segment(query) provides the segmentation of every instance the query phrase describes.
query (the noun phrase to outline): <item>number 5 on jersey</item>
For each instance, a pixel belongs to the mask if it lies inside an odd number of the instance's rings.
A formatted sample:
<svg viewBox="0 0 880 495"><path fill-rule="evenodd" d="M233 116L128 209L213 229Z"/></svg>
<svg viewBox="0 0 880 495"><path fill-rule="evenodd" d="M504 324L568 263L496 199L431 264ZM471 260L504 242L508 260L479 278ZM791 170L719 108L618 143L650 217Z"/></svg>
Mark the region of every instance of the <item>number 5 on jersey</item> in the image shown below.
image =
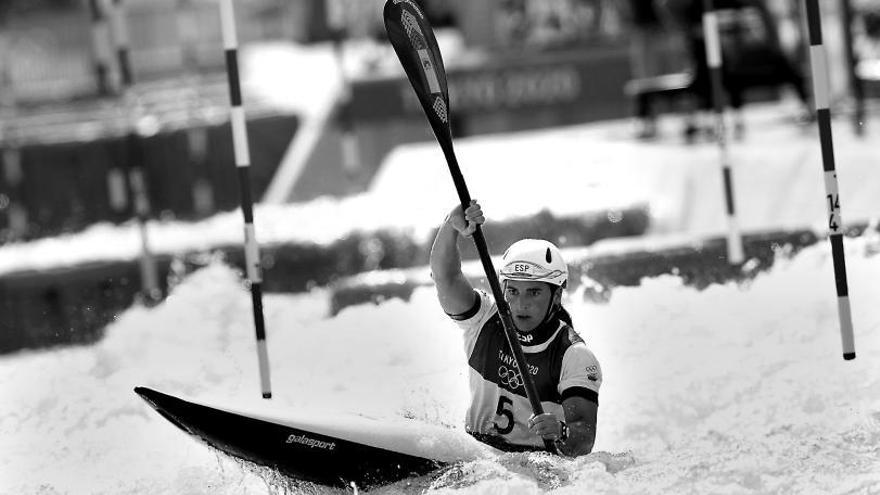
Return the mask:
<svg viewBox="0 0 880 495"><path fill-rule="evenodd" d="M509 433L513 430L514 424L513 413L509 406L513 406L513 401L509 398L503 395L499 397L496 411L496 415L506 417L506 425L502 427L498 423L494 423L494 426L498 433L503 435Z"/></svg>

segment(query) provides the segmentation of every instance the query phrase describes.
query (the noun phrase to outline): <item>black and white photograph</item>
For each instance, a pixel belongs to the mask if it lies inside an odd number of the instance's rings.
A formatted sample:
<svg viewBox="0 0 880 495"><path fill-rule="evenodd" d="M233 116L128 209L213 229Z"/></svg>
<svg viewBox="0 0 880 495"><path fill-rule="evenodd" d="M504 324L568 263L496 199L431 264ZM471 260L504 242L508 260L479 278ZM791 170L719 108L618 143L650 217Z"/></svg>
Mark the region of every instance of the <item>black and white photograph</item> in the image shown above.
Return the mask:
<svg viewBox="0 0 880 495"><path fill-rule="evenodd" d="M422 495L692 494L697 495L880 495L880 0L0 0L0 495Z"/></svg>

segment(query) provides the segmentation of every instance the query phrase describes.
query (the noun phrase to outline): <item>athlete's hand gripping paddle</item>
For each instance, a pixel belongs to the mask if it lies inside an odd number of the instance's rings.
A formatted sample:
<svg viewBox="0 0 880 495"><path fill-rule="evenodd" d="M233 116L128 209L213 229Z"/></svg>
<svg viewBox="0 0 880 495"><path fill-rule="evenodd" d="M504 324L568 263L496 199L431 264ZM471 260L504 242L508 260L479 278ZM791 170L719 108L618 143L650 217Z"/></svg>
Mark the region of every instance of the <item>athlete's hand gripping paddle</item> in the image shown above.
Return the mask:
<svg viewBox="0 0 880 495"><path fill-rule="evenodd" d="M450 122L450 113L447 80L441 54L433 31L422 9L412 0L386 0L383 16L388 37L422 106L428 120L445 157L463 209L471 203L471 198L454 152ZM525 392L535 415L543 414L543 409L522 350L516 334L510 310L503 296L481 228L478 225L472 236L497 305L507 339L524 381ZM556 453L555 443L545 438L544 443L548 451Z"/></svg>

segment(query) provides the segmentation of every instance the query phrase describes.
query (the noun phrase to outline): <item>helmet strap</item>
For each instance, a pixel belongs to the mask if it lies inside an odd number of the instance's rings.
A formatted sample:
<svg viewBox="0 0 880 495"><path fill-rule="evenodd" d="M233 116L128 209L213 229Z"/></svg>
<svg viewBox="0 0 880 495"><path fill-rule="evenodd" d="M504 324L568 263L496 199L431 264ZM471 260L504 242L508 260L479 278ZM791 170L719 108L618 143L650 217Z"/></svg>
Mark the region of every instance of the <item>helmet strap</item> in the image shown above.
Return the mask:
<svg viewBox="0 0 880 495"><path fill-rule="evenodd" d="M551 301L546 314L541 324L542 325L552 320L558 313L561 307L561 302L557 302L557 294L564 288L561 286L557 286L550 284L552 288Z"/></svg>

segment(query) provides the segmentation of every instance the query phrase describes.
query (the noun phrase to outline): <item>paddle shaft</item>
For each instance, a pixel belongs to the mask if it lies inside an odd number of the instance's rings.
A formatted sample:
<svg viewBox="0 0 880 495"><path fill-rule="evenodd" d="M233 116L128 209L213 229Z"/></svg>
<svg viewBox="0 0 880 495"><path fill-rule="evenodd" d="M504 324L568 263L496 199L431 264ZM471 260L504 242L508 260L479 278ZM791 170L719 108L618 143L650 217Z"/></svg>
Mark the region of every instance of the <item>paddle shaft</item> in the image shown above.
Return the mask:
<svg viewBox="0 0 880 495"><path fill-rule="evenodd" d="M525 356L517 336L510 309L505 299L489 253L487 244L481 228L478 224L471 237L477 250L494 298L506 337L518 368L522 376L526 394L535 415L543 414L544 412L534 381L531 376ZM451 132L442 136L435 133L444 155L464 212L472 200L464 178L459 166L452 144ZM547 450L553 453L558 453L555 442L544 438L544 443Z"/></svg>
<svg viewBox="0 0 880 495"><path fill-rule="evenodd" d="M426 15L413 0L386 0L383 15L389 40L397 55L445 157L463 209L469 206L471 198L454 152L450 120L449 100L446 73L437 41ZM543 408L516 332L512 317L493 266L482 230L478 225L472 236L494 297L505 335L523 380L525 393L535 415L543 414ZM548 451L558 453L555 444L545 438L544 443Z"/></svg>

